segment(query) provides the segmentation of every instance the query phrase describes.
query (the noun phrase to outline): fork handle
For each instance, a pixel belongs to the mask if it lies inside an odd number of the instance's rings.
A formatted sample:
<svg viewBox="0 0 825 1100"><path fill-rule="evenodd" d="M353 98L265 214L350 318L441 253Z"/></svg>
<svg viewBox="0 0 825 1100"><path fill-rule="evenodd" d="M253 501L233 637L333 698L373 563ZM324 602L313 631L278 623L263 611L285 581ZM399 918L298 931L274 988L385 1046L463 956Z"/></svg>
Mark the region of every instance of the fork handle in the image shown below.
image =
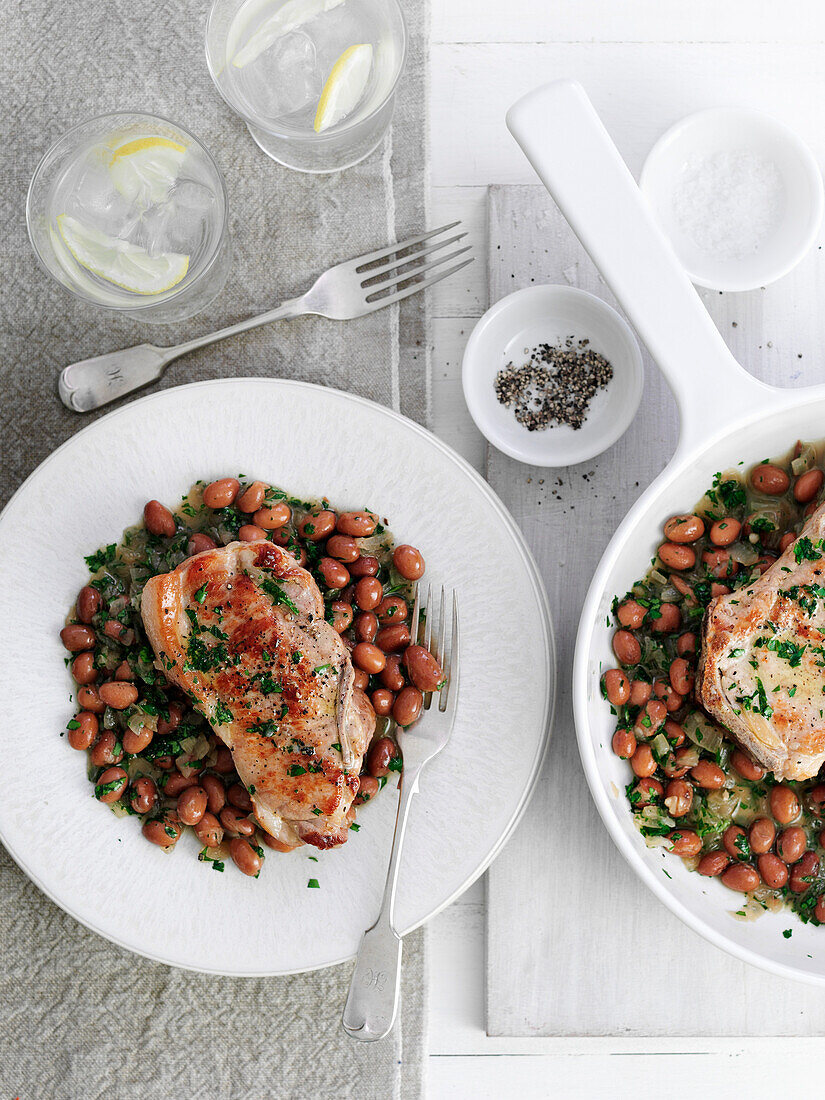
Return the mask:
<svg viewBox="0 0 825 1100"><path fill-rule="evenodd" d="M391 1030L397 1013L400 988L402 941L393 925L397 879L408 816L413 796L417 791L421 767L402 771L399 788L399 801L391 855L382 903L376 922L362 937L342 1019L343 1028L352 1039L365 1042L373 1042L384 1038Z"/></svg>
<svg viewBox="0 0 825 1100"><path fill-rule="evenodd" d="M62 401L71 411L86 412L98 408L158 379L170 362L192 351L279 319L291 319L307 312L302 296L285 302L277 308L173 347L157 347L150 344L144 344L77 362L64 368L59 377L58 391Z"/></svg>

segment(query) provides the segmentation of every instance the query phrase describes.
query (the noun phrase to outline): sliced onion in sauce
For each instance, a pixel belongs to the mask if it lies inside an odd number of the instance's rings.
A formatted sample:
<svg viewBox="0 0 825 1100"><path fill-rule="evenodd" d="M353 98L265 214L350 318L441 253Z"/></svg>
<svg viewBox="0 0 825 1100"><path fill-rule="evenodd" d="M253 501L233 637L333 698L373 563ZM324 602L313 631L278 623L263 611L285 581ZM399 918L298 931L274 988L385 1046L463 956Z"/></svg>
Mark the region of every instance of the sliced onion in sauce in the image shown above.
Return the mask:
<svg viewBox="0 0 825 1100"><path fill-rule="evenodd" d="M773 524L775 531L783 531L789 526L791 519L796 517L791 506L782 500L763 496L754 496L750 502L751 513L749 519L750 524L752 529L754 520L763 516Z"/></svg>
<svg viewBox="0 0 825 1100"><path fill-rule="evenodd" d="M146 727L156 731L158 723L158 716L150 714L139 709L130 715L127 721L127 726L133 733L138 733L140 729Z"/></svg>
<svg viewBox="0 0 825 1100"><path fill-rule="evenodd" d="M719 727L702 713L697 710L688 715L682 724L685 733L695 744L711 753L717 753L723 744L723 734Z"/></svg>
<svg viewBox="0 0 825 1100"><path fill-rule="evenodd" d="M752 545L741 543L736 543L731 547L729 551L731 559L741 564L748 566L752 565L759 560L760 555Z"/></svg>
<svg viewBox="0 0 825 1100"><path fill-rule="evenodd" d="M650 805L644 807L635 814L637 822L640 828L657 829L670 829L674 828L676 823L674 819L668 815L662 806Z"/></svg>
<svg viewBox="0 0 825 1100"><path fill-rule="evenodd" d="M671 746L664 734L659 733L650 741L651 749L657 761L665 759L671 750Z"/></svg>
<svg viewBox="0 0 825 1100"><path fill-rule="evenodd" d="M724 789L712 790L707 793L707 806L716 817L722 820L731 820L740 808L741 798L734 792Z"/></svg>
<svg viewBox="0 0 825 1100"><path fill-rule="evenodd" d="M816 453L814 447L809 443L803 443L800 455L791 461L791 470L796 477L810 469L815 465L816 459Z"/></svg>

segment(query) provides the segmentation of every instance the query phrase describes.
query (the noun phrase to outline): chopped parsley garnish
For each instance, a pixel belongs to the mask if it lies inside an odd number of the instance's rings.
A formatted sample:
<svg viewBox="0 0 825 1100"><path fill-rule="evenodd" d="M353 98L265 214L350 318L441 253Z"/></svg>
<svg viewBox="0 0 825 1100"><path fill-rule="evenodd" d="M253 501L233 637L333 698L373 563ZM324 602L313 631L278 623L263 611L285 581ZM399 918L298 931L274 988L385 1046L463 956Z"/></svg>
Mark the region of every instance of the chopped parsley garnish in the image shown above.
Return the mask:
<svg viewBox="0 0 825 1100"><path fill-rule="evenodd" d="M712 597L711 581L700 581L693 585L693 591L702 608L707 607Z"/></svg>
<svg viewBox="0 0 825 1100"><path fill-rule="evenodd" d="M312 889L318 889L320 888L318 880L314 878L310 878L307 884L307 888Z"/></svg>
<svg viewBox="0 0 825 1100"><path fill-rule="evenodd" d="M707 496L713 503L720 502L725 508L729 512L745 507L747 503L747 497L745 489L738 480L732 478L723 480L721 473L717 472L713 481L712 489L708 491Z"/></svg>
<svg viewBox="0 0 825 1100"><path fill-rule="evenodd" d="M187 656L184 669L202 672L207 671L228 663L228 654L226 646L222 643L211 647L207 646L201 637L193 634L190 638L187 650Z"/></svg>
<svg viewBox="0 0 825 1100"><path fill-rule="evenodd" d="M744 709L763 715L767 719L771 719L773 712L773 708L768 704L766 691L760 678L756 677L757 690L750 696L745 696L741 695L736 697L736 702Z"/></svg>
<svg viewBox="0 0 825 1100"><path fill-rule="evenodd" d="M215 707L214 716L214 720L220 724L227 724L232 721L233 717L232 713L226 705L220 700Z"/></svg>
<svg viewBox="0 0 825 1100"><path fill-rule="evenodd" d="M283 693L283 687L269 672L257 673L253 678L253 681L258 683L260 691L264 694Z"/></svg>
<svg viewBox="0 0 825 1100"><path fill-rule="evenodd" d="M734 845L739 853L739 857L744 860L750 859L751 851L747 835L743 833L736 835L734 841Z"/></svg>
<svg viewBox="0 0 825 1100"><path fill-rule="evenodd" d="M202 605L205 600L207 592L207 585L205 582L194 594L194 598L196 602Z"/></svg>
<svg viewBox="0 0 825 1100"><path fill-rule="evenodd" d="M294 603L287 595L281 585L271 579L267 578L260 582L260 587L272 600L275 605L281 605L287 608L293 614L298 615L298 611L297 607Z"/></svg>
<svg viewBox="0 0 825 1100"><path fill-rule="evenodd" d="M307 769L302 766L298 764L292 764L288 769L287 774L292 777L296 777L307 773Z"/></svg>
<svg viewBox="0 0 825 1100"><path fill-rule="evenodd" d="M765 515L761 515L754 518L750 521L750 526L752 530L758 533L763 533L767 534L776 530L776 524Z"/></svg>
<svg viewBox="0 0 825 1100"><path fill-rule="evenodd" d="M121 786L125 786L125 777L119 777L105 784L96 784L94 789L95 797L99 800L105 795L118 790Z"/></svg>
<svg viewBox="0 0 825 1100"><path fill-rule="evenodd" d="M758 637L754 642L755 647L763 647L777 654L782 659L788 662L791 668L799 666L807 645L799 645L789 640L781 641L775 636L770 638Z"/></svg>
<svg viewBox="0 0 825 1100"><path fill-rule="evenodd" d="M825 585L795 585L788 589L779 591L779 595L796 601L805 614L812 616L817 612L817 601L825 598Z"/></svg>
<svg viewBox="0 0 825 1100"><path fill-rule="evenodd" d="M204 847L198 854L198 861L211 863L213 870L221 872L225 871L225 865L223 861L214 858L208 855L208 848Z"/></svg>
<svg viewBox="0 0 825 1100"><path fill-rule="evenodd" d="M86 564L90 572L97 572L105 566L114 561L116 554L116 544L111 544L101 548L91 555L85 557Z"/></svg>
<svg viewBox="0 0 825 1100"><path fill-rule="evenodd" d="M264 720L253 724L248 727L249 731L260 734L263 736L271 738L277 735L279 727L275 721L271 720Z"/></svg>
<svg viewBox="0 0 825 1100"><path fill-rule="evenodd" d="M808 537L799 537L793 545L793 552L797 563L807 560L815 561L822 557L824 540L821 539L814 545Z"/></svg>

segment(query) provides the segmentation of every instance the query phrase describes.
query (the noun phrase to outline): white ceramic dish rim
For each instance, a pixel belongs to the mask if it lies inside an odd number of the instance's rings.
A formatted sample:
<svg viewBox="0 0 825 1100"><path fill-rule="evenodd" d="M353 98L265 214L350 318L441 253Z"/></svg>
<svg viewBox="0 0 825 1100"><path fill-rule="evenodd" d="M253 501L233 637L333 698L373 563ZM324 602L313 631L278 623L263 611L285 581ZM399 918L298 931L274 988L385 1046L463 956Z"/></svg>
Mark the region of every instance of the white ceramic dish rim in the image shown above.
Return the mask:
<svg viewBox="0 0 825 1100"><path fill-rule="evenodd" d="M554 468L589 461L605 451L621 438L637 414L644 388L644 366L638 342L631 328L620 314L601 298L580 288L558 284L539 284L519 289L503 297L486 311L474 326L464 352L462 363L462 384L465 400L476 427L493 446L514 459L532 465ZM528 446L518 447L492 428L477 397L476 365L483 353L487 331L496 320L524 301L534 298L537 305L546 297L552 299L555 295L578 299L583 307L601 315L619 332L629 351L627 363L629 378L623 380L631 389L624 416L616 419L609 430L596 435L588 432L587 421L579 431L583 439L593 435L593 447L574 447L569 460L562 464L551 457L543 458ZM588 335L576 332L577 337Z"/></svg>
<svg viewBox="0 0 825 1100"><path fill-rule="evenodd" d="M628 512L604 552L585 599L574 655L572 694L578 744L586 778L600 816L619 851L641 880L676 916L710 942L742 960L777 975L817 985L825 985L825 975L776 957L767 946L757 951L735 938L736 930L755 927L730 920L730 934L713 927L705 915L713 911L714 902L699 899L708 880L682 869L684 877L691 880L690 907L675 896L677 887L655 873L649 853L632 823L629 807L603 776L599 761L614 760L610 747L611 722L609 708L602 700L595 723L591 718L590 701L600 699L600 670L613 664L609 641L613 628L603 617L615 594L609 581L640 526L665 521L660 499L666 488L682 486L700 474L710 452L722 443L731 466L742 456L755 463L762 457L748 454L749 431L765 437L772 421L794 414L810 423L825 415L825 385L785 391L759 382L744 371L732 356L649 209L582 87L573 81L560 81L531 92L510 109L507 124L635 325L673 390L680 412L680 437L673 459ZM639 543L633 550L637 573L643 569L649 547ZM578 158L564 161L554 156L555 149L575 146ZM692 506L676 491L673 509ZM632 256L627 249L628 235L635 241ZM723 886L711 881L711 886L727 896ZM731 908L740 894L730 893ZM704 395L712 392L715 400L708 403Z"/></svg>
<svg viewBox="0 0 825 1100"><path fill-rule="evenodd" d="M557 688L556 645L548 600L535 560L521 532L503 503L483 478L452 448L419 424L391 409L351 393L300 381L247 376L238 378L206 380L156 392L121 407L81 429L57 448L33 470L13 494L0 513L0 537L8 510L39 472L58 459L64 451L85 435L94 431L100 423L127 417L134 406L163 400L169 393L247 384L293 388L332 394L353 404L377 409L392 420L403 424L438 450L474 483L511 530L514 546L518 549L535 597L544 627L545 652L549 674L541 737L538 742L528 781L502 833L481 862L444 901L423 918L401 932L406 936L452 904L491 864L521 819L535 790L552 734ZM13 849L4 834L0 814L0 842L20 869L43 894L86 928L115 944L147 959L195 972L240 977L266 977L305 973L346 962L355 955L349 954L308 967L273 970L229 970L219 967L194 966L143 949L127 936L116 936L96 925L94 921L80 915L27 866L25 854Z"/></svg>
<svg viewBox="0 0 825 1100"><path fill-rule="evenodd" d="M743 277L739 279L721 277L711 280L708 276L695 274L684 260L680 260L693 283L704 288L726 292L743 292L772 283L785 276L797 266L812 247L817 237L825 210L825 187L820 169L812 151L797 133L784 123L767 113L752 108L734 107L714 107L691 113L675 123L659 137L648 153L640 174L639 186L644 194L649 194L650 182L657 169L657 162L670 145L679 140L685 130L709 120L723 118L739 118L780 135L796 153L801 171L809 183L813 200L809 216L808 232L794 252L788 254L788 259L776 265L772 272L757 282Z"/></svg>

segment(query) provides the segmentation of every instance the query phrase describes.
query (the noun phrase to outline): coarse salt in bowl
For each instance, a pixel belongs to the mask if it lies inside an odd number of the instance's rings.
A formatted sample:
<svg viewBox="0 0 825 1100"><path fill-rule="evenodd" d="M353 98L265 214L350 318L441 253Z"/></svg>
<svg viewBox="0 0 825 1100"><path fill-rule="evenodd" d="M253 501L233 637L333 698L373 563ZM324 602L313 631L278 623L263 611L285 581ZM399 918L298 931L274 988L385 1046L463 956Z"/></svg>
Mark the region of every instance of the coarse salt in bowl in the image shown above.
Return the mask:
<svg viewBox="0 0 825 1100"><path fill-rule="evenodd" d="M640 186L692 281L700 286L727 291L744 291L767 285L789 272L805 255L817 237L825 207L825 194L821 173L811 151L793 131L762 112L738 108L717 108L690 115L665 132L649 153L640 178Z"/></svg>

